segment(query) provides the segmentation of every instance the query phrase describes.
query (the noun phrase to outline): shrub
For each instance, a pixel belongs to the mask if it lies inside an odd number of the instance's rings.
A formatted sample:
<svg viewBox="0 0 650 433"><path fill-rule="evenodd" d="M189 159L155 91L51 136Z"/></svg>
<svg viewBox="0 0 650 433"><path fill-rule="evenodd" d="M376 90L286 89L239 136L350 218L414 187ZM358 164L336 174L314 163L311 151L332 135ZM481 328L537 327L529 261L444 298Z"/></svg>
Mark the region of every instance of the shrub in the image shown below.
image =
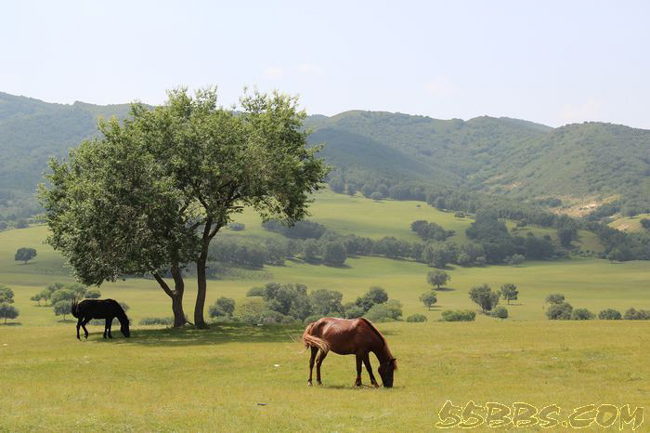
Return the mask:
<svg viewBox="0 0 650 433"><path fill-rule="evenodd" d="M310 301L312 305L313 314L322 317L333 315L337 316L343 313L343 307L341 302L343 297L341 292L324 289L320 289L311 292L310 297Z"/></svg>
<svg viewBox="0 0 650 433"><path fill-rule="evenodd" d="M599 312L598 317L599 319L604 320L621 320L622 316L620 312L614 309L609 308Z"/></svg>
<svg viewBox="0 0 650 433"><path fill-rule="evenodd" d="M139 321L139 325L147 326L162 325L169 326L173 325L174 321L173 317L152 317L148 318L144 318Z"/></svg>
<svg viewBox="0 0 650 433"><path fill-rule="evenodd" d="M525 256L520 254L515 254L511 256L508 262L508 263L512 265L517 266L524 262L525 260Z"/></svg>
<svg viewBox="0 0 650 433"><path fill-rule="evenodd" d="M485 312L491 311L498 304L499 300L499 294L492 291L489 285L483 283L483 285L471 288L469 292L470 299L481 307L481 309Z"/></svg>
<svg viewBox="0 0 650 433"><path fill-rule="evenodd" d="M53 305L61 301L65 300L69 300L71 301L74 297L75 299L75 294L72 290L68 289L59 289L52 293L50 300Z"/></svg>
<svg viewBox="0 0 650 433"><path fill-rule="evenodd" d="M545 303L556 304L560 304L564 302L565 298L563 294L552 294L547 296L545 300L547 302Z"/></svg>
<svg viewBox="0 0 650 433"><path fill-rule="evenodd" d="M400 302L396 300L391 300L380 304L376 304L372 306L365 315L364 317L374 322L379 322L400 320L402 313L402 306Z"/></svg>
<svg viewBox="0 0 650 433"><path fill-rule="evenodd" d="M209 315L211 318L220 317L232 317L235 310L235 300L231 298L221 297L213 304L209 308Z"/></svg>
<svg viewBox="0 0 650 433"><path fill-rule="evenodd" d="M235 311L234 316L243 322L254 325L260 323L263 314L267 310L262 299L258 298L254 298L245 301L237 305Z"/></svg>
<svg viewBox="0 0 650 433"><path fill-rule="evenodd" d="M548 319L553 320L570 320L573 307L569 303L565 302L560 303L554 303L549 306L546 312Z"/></svg>
<svg viewBox="0 0 650 433"><path fill-rule="evenodd" d="M418 322L425 322L427 321L427 317L425 315L421 314L413 314L406 319L406 321L411 323Z"/></svg>
<svg viewBox="0 0 650 433"><path fill-rule="evenodd" d="M388 299L388 295L385 289L376 286L371 288L361 297L357 298L355 304L360 307L366 312L370 310L374 305L379 304L385 303Z"/></svg>
<svg viewBox="0 0 650 433"><path fill-rule="evenodd" d="M245 230L245 225L246 224L233 222L227 226L230 230L237 231L241 231Z"/></svg>
<svg viewBox="0 0 650 433"><path fill-rule="evenodd" d="M447 310L442 313L442 320L451 322L458 321L474 321L476 315L474 311L466 310Z"/></svg>
<svg viewBox="0 0 650 433"><path fill-rule="evenodd" d="M84 296L86 297L84 298L93 299L99 298L101 297L101 293L99 289L93 288L87 290Z"/></svg>
<svg viewBox="0 0 650 433"><path fill-rule="evenodd" d="M494 309L493 316L501 319L505 319L508 318L508 312L507 308L502 306L499 306Z"/></svg>
<svg viewBox="0 0 650 433"><path fill-rule="evenodd" d="M347 306L344 311L344 314L345 318L352 319L362 317L365 313L365 311L361 307L354 305L350 305L352 306Z"/></svg>
<svg viewBox="0 0 650 433"><path fill-rule="evenodd" d="M374 192L370 195L370 199L378 201L383 199L384 195L379 192Z"/></svg>
<svg viewBox="0 0 650 433"><path fill-rule="evenodd" d="M625 320L650 320L650 311L646 310L635 310L634 308L630 308L625 312L624 317Z"/></svg>
<svg viewBox="0 0 650 433"><path fill-rule="evenodd" d="M83 298L88 289L87 286L78 283L74 283L72 284L68 285L67 284L66 289L71 290L74 294L76 298Z"/></svg>
<svg viewBox="0 0 650 433"><path fill-rule="evenodd" d="M593 313L587 309L585 308L577 308L572 310L571 315L571 319L574 320L590 320L594 318L595 317Z"/></svg>
<svg viewBox="0 0 650 433"><path fill-rule="evenodd" d="M62 299L57 302L53 302L53 308L56 316L63 315L64 322L66 319L66 315L72 314L71 313L71 304L72 304L71 300L66 299Z"/></svg>
<svg viewBox="0 0 650 433"><path fill-rule="evenodd" d="M265 291L266 291L265 287L254 287L250 289L249 289L246 295L248 297L260 296L261 297L265 295Z"/></svg>
<svg viewBox="0 0 650 433"><path fill-rule="evenodd" d="M12 305L8 304L10 303L2 302L4 303L0 303L0 318L3 318L5 324L7 323L7 319L14 319L18 317L19 315L19 310Z"/></svg>
<svg viewBox="0 0 650 433"><path fill-rule="evenodd" d="M304 324L306 325L316 321L323 317L324 316L318 315L313 315L304 319Z"/></svg>

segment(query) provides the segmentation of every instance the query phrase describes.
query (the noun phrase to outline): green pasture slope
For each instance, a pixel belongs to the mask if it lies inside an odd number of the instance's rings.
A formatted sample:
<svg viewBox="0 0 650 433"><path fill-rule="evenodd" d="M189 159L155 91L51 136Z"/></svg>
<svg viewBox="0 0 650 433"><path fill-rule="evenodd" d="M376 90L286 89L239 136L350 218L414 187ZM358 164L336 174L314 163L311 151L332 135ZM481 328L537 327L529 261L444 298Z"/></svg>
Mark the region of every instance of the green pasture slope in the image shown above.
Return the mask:
<svg viewBox="0 0 650 433"><path fill-rule="evenodd" d="M60 256L42 243L48 232L43 226L0 232L0 282L14 288L21 326L0 326L0 374L3 386L0 395L0 431L48 430L153 431L277 430L358 431L434 431L439 411L447 399L458 405L495 401L509 405L520 400L541 407L555 403L561 407L560 420L567 420L571 409L588 404L640 405L650 412L649 323L625 321L551 322L544 319L544 296L562 292L575 307L585 307L596 312L608 307L624 310L630 307L650 309L650 263L638 261L615 264L596 259L525 263L519 267L451 268L450 290L438 292L438 304L428 312L417 299L428 288L424 277L430 268L418 263L371 257L349 259L346 267L338 268L287 261L286 266L268 267L262 272L247 272L247 279L209 280L208 303L223 295L244 301L246 289L270 281L306 283L310 289L327 288L342 291L346 303L376 284L386 288L390 296L403 302L405 316L418 312L427 315L428 323L379 323L399 364L395 390L354 389L354 359L331 354L323 364L324 387L306 387L308 354L298 342L303 327L213 326L209 331L153 329L136 325L142 317L170 316L170 301L153 280L131 279L101 286L102 294L128 303L135 327L131 339L102 340L99 327L91 327L89 340L78 342L74 337L74 322L54 316L50 307L38 307L28 298L53 281L73 281ZM456 232L457 242L464 242L464 229L472 222L415 202L374 201L328 193L319 194L312 208L312 219L342 233L354 233L376 239L388 235L416 241L408 226L415 219L434 221ZM466 295L470 286L486 282L496 288L507 281L519 285L520 299L508 307L511 318L502 321L479 315L474 323L438 323L441 311L450 308L475 308ZM248 212L241 216L246 236L277 236L261 229L258 218ZM17 247L36 247L39 256L26 265L13 261ZM184 306L190 316L193 310L195 281L189 280ZM543 431L539 425L518 431ZM596 240L583 237L582 241L596 246ZM648 420L636 431L648 431ZM489 431L484 424L477 431Z"/></svg>

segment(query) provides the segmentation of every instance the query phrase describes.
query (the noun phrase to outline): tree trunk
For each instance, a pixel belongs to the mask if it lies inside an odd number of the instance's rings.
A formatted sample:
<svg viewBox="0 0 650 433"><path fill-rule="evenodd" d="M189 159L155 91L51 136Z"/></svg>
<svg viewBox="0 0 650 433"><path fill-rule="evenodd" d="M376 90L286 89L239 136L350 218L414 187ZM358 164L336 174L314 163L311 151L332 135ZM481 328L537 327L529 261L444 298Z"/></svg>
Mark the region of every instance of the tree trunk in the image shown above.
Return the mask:
<svg viewBox="0 0 650 433"><path fill-rule="evenodd" d="M175 289L171 297L172 299L172 309L174 316L174 327L182 327L187 322L186 320L182 302L184 293L184 281L177 262L171 265L171 272L175 282Z"/></svg>
<svg viewBox="0 0 650 433"><path fill-rule="evenodd" d="M174 327L181 327L186 323L187 323L183 309L182 301L184 292L184 283L179 269L177 265L172 265L171 272L175 281L175 290L172 290L160 275L156 272L152 273L152 274L161 287L172 300L172 309L174 316Z"/></svg>
<svg viewBox="0 0 650 433"><path fill-rule="evenodd" d="M206 265L208 253L208 247L205 243L202 251L196 262L197 266L197 276L198 288L194 314L195 325L197 328L204 329L208 327L204 319L204 311L207 288L206 269Z"/></svg>
<svg viewBox="0 0 650 433"><path fill-rule="evenodd" d="M179 294L175 294L171 297L172 301L172 309L174 317L174 327L177 328L182 327L186 322L185 315L183 309L182 300L183 294L182 292Z"/></svg>

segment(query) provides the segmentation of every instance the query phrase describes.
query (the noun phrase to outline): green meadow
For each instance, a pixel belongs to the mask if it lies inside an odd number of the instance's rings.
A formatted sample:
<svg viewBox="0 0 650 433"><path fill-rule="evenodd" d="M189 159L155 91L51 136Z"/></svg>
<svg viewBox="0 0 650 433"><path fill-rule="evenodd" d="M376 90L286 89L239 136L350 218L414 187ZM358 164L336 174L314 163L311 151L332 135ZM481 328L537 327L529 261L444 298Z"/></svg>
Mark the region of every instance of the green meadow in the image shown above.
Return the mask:
<svg viewBox="0 0 650 433"><path fill-rule="evenodd" d="M597 259L527 262L519 266L450 267L451 283L438 294L438 302L430 312L417 299L427 289L426 274L431 268L417 262L371 257L349 258L344 268L287 261L285 266L265 266L263 271L241 272L240 276L208 281L208 305L222 295L244 302L247 289L270 281L306 283L310 289L326 288L343 292L345 302L352 301L372 286L380 286L403 304L404 317L418 312L428 316L428 323L379 323L399 364L395 389L354 388L354 358L330 354L323 365L324 387L306 387L308 354L299 342L302 326L273 326L213 325L208 331L178 330L137 326L140 318L171 316L169 299L152 279L130 279L101 285L102 294L127 303L134 328L131 339L124 339L116 328L113 341L103 341L100 327L89 326L89 340L77 342L73 322L54 315L51 307L37 305L28 299L53 281L73 282L63 259L44 242L48 232L44 225L0 233L0 282L13 288L20 315L10 326L0 326L0 375L4 387L0 397L0 431L48 430L153 431L262 431L273 430L364 431L417 431L437 429L438 413L448 399L460 407L469 402L529 403L540 408L557 403L562 409L558 419L565 422L574 408L590 404L643 406L650 411L650 363L646 362L650 343L650 324L646 321L580 321L552 322L545 319L544 298L550 293L563 293L573 306L587 308L596 313L605 308L650 308L650 263L641 261L614 263ZM464 231L473 222L416 202L376 201L324 192L317 195L309 217L336 231L375 238L390 236L417 241L409 223L422 218L457 232L452 241L466 242ZM519 286L519 299L508 306L510 318L501 321L478 313L475 323L439 323L441 310L462 308L477 310L466 294L471 287L485 282L496 289L508 281ZM280 236L261 229L259 218L249 210L236 219L246 224L245 236ZM13 260L16 249L21 247L37 248L38 256L26 265ZM193 314L195 280L188 279L184 305L187 315ZM579 249L602 249L597 240L581 233ZM531 227L520 230L553 235L553 230ZM517 431L543 431L538 424ZM648 421L636 430L648 429ZM594 423L589 429L603 430ZM489 430L484 423L477 430Z"/></svg>

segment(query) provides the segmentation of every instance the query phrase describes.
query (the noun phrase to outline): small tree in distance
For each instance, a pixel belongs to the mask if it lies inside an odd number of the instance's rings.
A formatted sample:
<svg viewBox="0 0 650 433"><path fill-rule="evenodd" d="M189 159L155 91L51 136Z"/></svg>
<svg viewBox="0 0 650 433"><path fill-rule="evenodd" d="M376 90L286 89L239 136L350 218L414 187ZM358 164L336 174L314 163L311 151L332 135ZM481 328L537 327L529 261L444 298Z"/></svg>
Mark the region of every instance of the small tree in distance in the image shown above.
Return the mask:
<svg viewBox="0 0 650 433"><path fill-rule="evenodd" d="M518 292L517 287L515 284L509 283L505 283L507 284L502 285L500 291L500 293L503 298L503 299L507 301L507 305L508 303L509 305L511 300L517 300L518 298Z"/></svg>
<svg viewBox="0 0 650 433"><path fill-rule="evenodd" d="M8 323L7 322L7 319L14 319L18 317L19 315L19 310L12 305L8 304L10 303L2 302L4 303L0 303L0 318L4 318L4 324Z"/></svg>
<svg viewBox="0 0 650 433"><path fill-rule="evenodd" d="M518 266L524 262L525 258L526 257L520 254L513 254L509 261L509 264L516 266Z"/></svg>
<svg viewBox="0 0 650 433"><path fill-rule="evenodd" d="M490 311L498 304L499 298L499 294L492 291L489 285L483 284L484 285L474 287L470 290L469 295L471 300L479 305L484 312Z"/></svg>
<svg viewBox="0 0 650 433"><path fill-rule="evenodd" d="M14 303L14 293L12 289L4 285L0 284L0 303Z"/></svg>
<svg viewBox="0 0 650 433"><path fill-rule="evenodd" d="M428 309L429 310L431 310L431 307L437 302L437 298L434 292L430 291L421 295L419 299Z"/></svg>
<svg viewBox="0 0 650 433"><path fill-rule="evenodd" d="M37 256L37 252L36 249L23 247L24 248L19 248L16 252L15 257L15 261L22 261L24 265L25 264L32 259Z"/></svg>
<svg viewBox="0 0 650 433"><path fill-rule="evenodd" d="M435 271L430 271L427 276L427 282L432 285L437 287L438 290L444 285L451 280L451 276L443 271L437 270Z"/></svg>
<svg viewBox="0 0 650 433"><path fill-rule="evenodd" d="M63 320L66 321L66 315L67 315L71 313L71 308L72 302L73 301L65 299L67 300L61 300L53 304L53 308L56 316L62 315L63 316Z"/></svg>

